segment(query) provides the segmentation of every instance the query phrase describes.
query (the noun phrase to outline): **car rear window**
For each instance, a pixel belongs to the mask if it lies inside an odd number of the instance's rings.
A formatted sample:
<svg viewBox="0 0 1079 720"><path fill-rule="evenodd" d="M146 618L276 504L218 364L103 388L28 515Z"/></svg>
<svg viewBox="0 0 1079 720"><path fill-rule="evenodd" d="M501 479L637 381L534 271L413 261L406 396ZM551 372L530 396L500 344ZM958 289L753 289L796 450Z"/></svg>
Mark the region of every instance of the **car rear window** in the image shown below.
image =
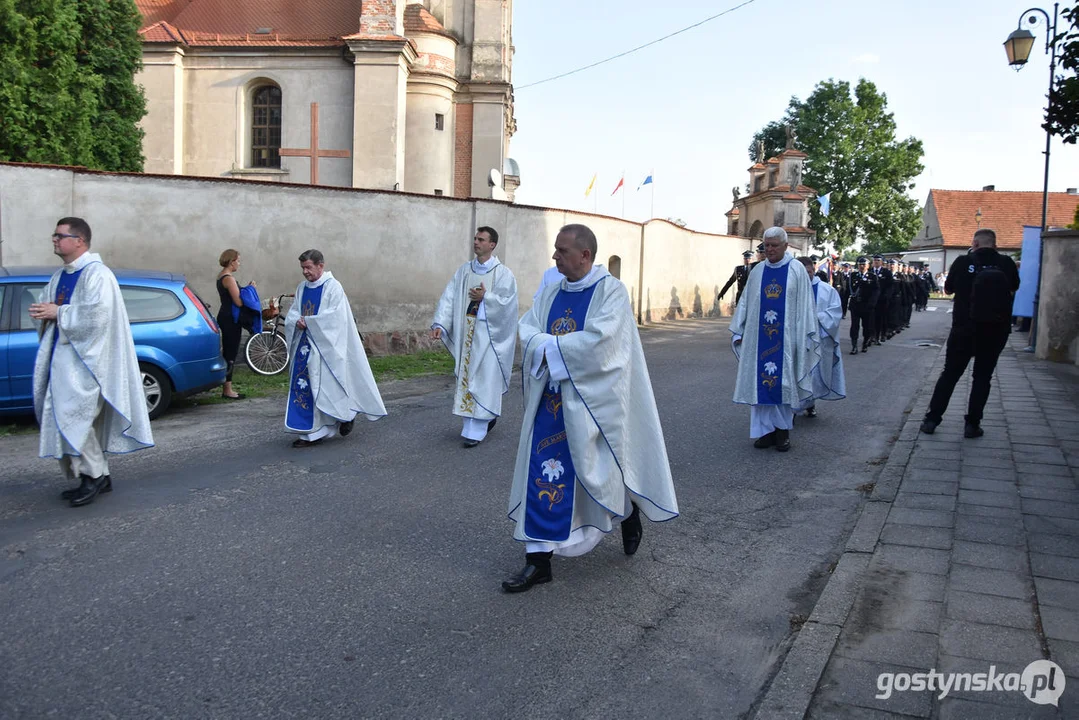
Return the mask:
<svg viewBox="0 0 1079 720"><path fill-rule="evenodd" d="M128 314L130 322L134 323L139 322L164 321L175 319L183 314L183 306L179 299L169 290L154 288L143 287L121 286L121 292Z"/></svg>

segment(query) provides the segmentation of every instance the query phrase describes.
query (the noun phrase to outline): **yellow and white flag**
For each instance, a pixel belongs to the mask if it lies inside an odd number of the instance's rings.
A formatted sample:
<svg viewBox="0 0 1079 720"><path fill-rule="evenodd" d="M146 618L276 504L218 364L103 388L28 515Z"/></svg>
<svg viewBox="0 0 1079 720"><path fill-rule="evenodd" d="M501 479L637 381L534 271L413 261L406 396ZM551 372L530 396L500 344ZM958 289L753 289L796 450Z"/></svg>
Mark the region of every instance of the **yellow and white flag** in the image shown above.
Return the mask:
<svg viewBox="0 0 1079 720"><path fill-rule="evenodd" d="M595 173L584 194L587 198L592 191L597 178L598 173Z"/></svg>

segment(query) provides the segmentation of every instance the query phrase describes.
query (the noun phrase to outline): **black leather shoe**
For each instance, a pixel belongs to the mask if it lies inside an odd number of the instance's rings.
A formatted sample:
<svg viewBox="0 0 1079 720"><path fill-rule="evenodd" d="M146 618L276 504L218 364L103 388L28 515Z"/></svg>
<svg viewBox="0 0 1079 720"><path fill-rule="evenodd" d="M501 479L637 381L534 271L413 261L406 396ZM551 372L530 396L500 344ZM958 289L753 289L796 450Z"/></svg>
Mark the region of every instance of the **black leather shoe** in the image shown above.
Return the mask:
<svg viewBox="0 0 1079 720"><path fill-rule="evenodd" d="M920 427L920 432L926 434L934 434L935 430L939 424L938 422L928 419L924 419Z"/></svg>
<svg viewBox="0 0 1079 720"><path fill-rule="evenodd" d="M518 575L513 578L502 583L502 590L507 593L518 593L527 591L535 585L551 582L553 576L551 571L550 558L553 553L527 553L526 558L526 565Z"/></svg>
<svg viewBox="0 0 1079 720"><path fill-rule="evenodd" d="M640 544L643 534L643 530L638 507L633 503L633 511L627 518L621 522L621 528L624 553L628 556L634 555Z"/></svg>
<svg viewBox="0 0 1079 720"><path fill-rule="evenodd" d="M348 421L346 422L340 422L339 433L341 437L346 437L353 431L354 421Z"/></svg>
<svg viewBox="0 0 1079 720"><path fill-rule="evenodd" d="M782 452L788 452L791 446L789 436L789 430L777 429L775 432L775 446L777 451Z"/></svg>
<svg viewBox="0 0 1079 720"><path fill-rule="evenodd" d="M857 344L853 345L851 350L849 354L854 355L858 354L859 350Z"/></svg>
<svg viewBox="0 0 1079 720"><path fill-rule="evenodd" d="M71 500L81 494L87 486L88 480L87 476L82 476L82 482L78 487L63 491L60 497L65 500ZM99 494L107 493L112 491L111 476L106 475L103 487L99 490Z"/></svg>
<svg viewBox="0 0 1079 720"><path fill-rule="evenodd" d="M964 429L964 438L976 438L984 435L984 431L980 426L980 424L976 423L966 422Z"/></svg>
<svg viewBox="0 0 1079 720"><path fill-rule="evenodd" d="M868 343L867 343L862 345L861 352L864 353L869 349L870 344Z"/></svg>
<svg viewBox="0 0 1079 720"><path fill-rule="evenodd" d="M817 412L814 406L809 406L805 411L805 417L810 418L814 418L817 416Z"/></svg>
<svg viewBox="0 0 1079 720"><path fill-rule="evenodd" d="M488 426L488 432L490 432L495 426L497 422L498 418L493 418L495 419L490 420Z"/></svg>
<svg viewBox="0 0 1079 720"><path fill-rule="evenodd" d="M309 441L302 438L298 438L292 442L292 448L305 448L321 444L324 439L322 438L313 441Z"/></svg>
<svg viewBox="0 0 1079 720"><path fill-rule="evenodd" d="M774 446L776 442L776 432L774 431L758 438L754 442L754 447L758 449L763 449Z"/></svg>
<svg viewBox="0 0 1079 720"><path fill-rule="evenodd" d="M481 441L469 439L465 439L462 444L464 448L473 448L479 445Z"/></svg>
<svg viewBox="0 0 1079 720"><path fill-rule="evenodd" d="M81 487L78 494L71 498L70 503L72 507L77 507L90 504L103 489L109 476L102 476L98 478L89 478L84 475L82 475L85 485Z"/></svg>

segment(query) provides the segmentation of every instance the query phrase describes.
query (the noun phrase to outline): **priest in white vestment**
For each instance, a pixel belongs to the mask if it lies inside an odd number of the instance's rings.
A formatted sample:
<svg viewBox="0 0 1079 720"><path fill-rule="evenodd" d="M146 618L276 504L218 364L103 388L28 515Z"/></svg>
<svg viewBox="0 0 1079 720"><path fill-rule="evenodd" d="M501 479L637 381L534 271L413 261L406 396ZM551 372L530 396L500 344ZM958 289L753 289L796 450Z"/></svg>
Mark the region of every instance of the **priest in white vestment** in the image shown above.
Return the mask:
<svg viewBox="0 0 1079 720"><path fill-rule="evenodd" d="M141 376L126 308L115 276L96 253L90 253L91 227L81 218L61 218L52 237L54 252L64 261L64 267L52 276L40 300L29 307L29 316L39 324L39 343L34 372L34 404L40 428L39 456L58 458L64 476L80 484L60 494L75 507L91 503L97 495L113 490L105 453L123 454L154 446Z"/></svg>
<svg viewBox="0 0 1079 720"><path fill-rule="evenodd" d="M361 414L373 422L387 414L376 384L344 289L330 271L325 270L323 253L312 249L301 254L299 258L304 279L297 287L293 304L286 316L285 329L291 364L285 423L286 431L301 435L292 443L295 448L309 447L337 435L346 436L352 431L354 418Z"/></svg>
<svg viewBox="0 0 1079 720"><path fill-rule="evenodd" d="M816 400L838 400L846 397L845 380L838 333L842 317L842 303L838 291L818 274L814 272L814 264L810 258L800 257L798 259L806 268L811 277L812 288L818 325L818 337L820 344L820 361L812 373L813 389L813 397L804 403L800 408L807 417L816 417Z"/></svg>
<svg viewBox="0 0 1079 720"><path fill-rule="evenodd" d="M565 279L549 286L520 322L519 333L523 348L522 369L525 410L508 510L515 525L514 539L525 543L526 561L523 571L501 585L506 592L522 592L551 579L551 555L578 556L590 551L619 520L624 553L634 555L642 538L641 514L656 522L670 520L679 513L660 421L629 295L624 285L601 266L593 265L597 249L596 236L585 225L566 225L556 237L554 258Z"/></svg>
<svg viewBox="0 0 1079 720"><path fill-rule="evenodd" d="M502 412L502 396L509 388L515 350L518 315L517 283L513 274L494 254L498 243L498 233L492 228L484 226L477 229L473 242L474 259L461 266L447 285L439 301L431 328L431 338L442 340L454 359L456 377L453 414L462 418L461 436L465 447L476 447L494 426Z"/></svg>
<svg viewBox="0 0 1079 720"><path fill-rule="evenodd" d="M756 265L751 272L744 292L731 321L732 344L739 361L734 398L734 402L751 405L751 435L757 448L773 447L784 452L790 449L789 433L793 425L794 410L813 397L812 373L819 360L818 325L809 275L787 250L787 235L781 227L770 227L764 234L765 261Z"/></svg>

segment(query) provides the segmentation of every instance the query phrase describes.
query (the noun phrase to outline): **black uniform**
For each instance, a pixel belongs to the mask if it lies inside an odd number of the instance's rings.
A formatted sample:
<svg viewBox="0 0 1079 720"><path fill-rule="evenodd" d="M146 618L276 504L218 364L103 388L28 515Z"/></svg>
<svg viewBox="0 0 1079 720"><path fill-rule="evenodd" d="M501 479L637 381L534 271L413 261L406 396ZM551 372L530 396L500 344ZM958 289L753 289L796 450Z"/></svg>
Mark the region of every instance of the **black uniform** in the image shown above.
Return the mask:
<svg viewBox="0 0 1079 720"><path fill-rule="evenodd" d="M870 272L876 276L879 289L879 293L874 313L873 328L873 338L878 344L886 340L889 323L889 315L891 307L891 299L894 281L892 274L887 268L883 266L879 268L871 268Z"/></svg>
<svg viewBox="0 0 1079 720"><path fill-rule="evenodd" d="M852 344L852 353L856 352L858 347L859 327L862 327L862 351L866 350L875 333L875 310L879 297L879 279L871 270L864 273L857 271L852 272L849 278L850 293L849 298L849 308L851 315L851 324L850 337Z"/></svg>
<svg viewBox="0 0 1079 720"><path fill-rule="evenodd" d="M750 266L740 265L735 268L730 278L720 291L717 300L723 297L732 284L737 283L737 289L735 303L738 303L743 292L749 276Z"/></svg>
<svg viewBox="0 0 1079 720"><path fill-rule="evenodd" d="M995 266L1003 272L1011 292L1018 290L1020 282L1017 267L1012 259L999 253L992 247L978 249L955 260L949 270L944 290L948 294L954 293L951 331L947 342L945 366L937 383L925 417L926 422L934 425L927 430L923 427L923 432L931 432L940 423L956 384L960 380L973 357L974 363L966 423L977 428L980 424L991 387L991 378L1000 354L1006 345L1011 330L1010 317L1005 316L998 320L990 322L973 320L971 316L971 298L975 274L988 266Z"/></svg>

